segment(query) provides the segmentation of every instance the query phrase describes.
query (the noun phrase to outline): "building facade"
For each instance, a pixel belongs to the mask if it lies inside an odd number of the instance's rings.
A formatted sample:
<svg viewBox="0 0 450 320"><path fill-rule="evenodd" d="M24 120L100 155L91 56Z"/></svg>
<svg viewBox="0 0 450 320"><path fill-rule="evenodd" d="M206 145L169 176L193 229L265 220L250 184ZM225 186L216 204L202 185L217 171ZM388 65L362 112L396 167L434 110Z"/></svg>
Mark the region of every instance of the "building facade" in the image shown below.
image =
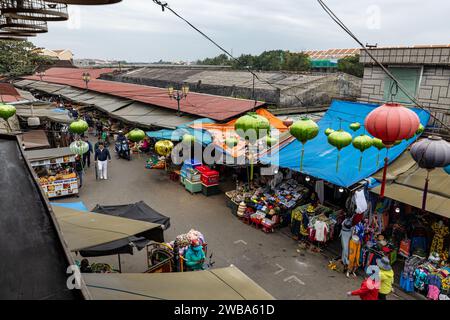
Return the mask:
<svg viewBox="0 0 450 320"><path fill-rule="evenodd" d="M437 118L445 124L450 125L450 45L439 45L433 46L396 47L369 49L373 56L380 62L387 67L406 89L414 97ZM412 105L411 100L399 89L394 85L392 80L386 75L380 67L376 65L366 52L361 51L360 62L364 64L364 74L359 101L375 103L383 103L389 101L398 102L407 105ZM439 123L431 117L429 126L441 127Z"/></svg>

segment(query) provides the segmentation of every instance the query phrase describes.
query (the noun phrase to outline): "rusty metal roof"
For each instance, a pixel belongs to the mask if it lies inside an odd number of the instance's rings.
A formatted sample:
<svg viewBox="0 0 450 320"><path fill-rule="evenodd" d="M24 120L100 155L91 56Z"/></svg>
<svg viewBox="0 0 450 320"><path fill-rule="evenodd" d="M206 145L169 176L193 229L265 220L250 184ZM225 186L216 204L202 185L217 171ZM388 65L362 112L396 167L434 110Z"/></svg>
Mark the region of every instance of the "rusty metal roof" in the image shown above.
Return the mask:
<svg viewBox="0 0 450 320"><path fill-rule="evenodd" d="M141 85L102 80L98 79L101 74L111 72L115 69L81 69L51 68L45 72L41 81L66 85L78 88L86 88L86 84L82 79L83 72L89 72L91 79L87 86L89 90L124 98L161 107L168 109L177 110L177 101L169 98L166 89ZM233 98L190 92L186 99L180 100L180 110L185 113L213 119L219 121L230 119L264 104L263 102L255 102L251 100ZM29 76L24 79L37 80L41 80L39 76Z"/></svg>

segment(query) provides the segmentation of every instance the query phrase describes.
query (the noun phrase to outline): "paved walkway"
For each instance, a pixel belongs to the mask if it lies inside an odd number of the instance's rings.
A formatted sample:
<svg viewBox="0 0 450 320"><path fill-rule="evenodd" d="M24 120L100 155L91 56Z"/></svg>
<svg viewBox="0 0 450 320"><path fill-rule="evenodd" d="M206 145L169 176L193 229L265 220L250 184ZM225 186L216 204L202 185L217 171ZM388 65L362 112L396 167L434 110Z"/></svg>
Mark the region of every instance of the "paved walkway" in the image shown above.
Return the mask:
<svg viewBox="0 0 450 320"><path fill-rule="evenodd" d="M208 197L198 194L192 195L179 184L170 180L163 170L146 170L144 158L133 157L133 161L117 160L111 147L113 160L109 165L108 180L96 181L92 164L85 177L79 200L75 198L66 198L58 201L68 202L82 200L90 210L97 204L125 204L142 200L163 214L171 217L171 226L165 233L165 237L168 242L179 234L187 232L192 228L199 230L204 234L208 243L208 252L213 254L214 267L224 267L232 264L238 267L277 299L358 299L354 297L347 297L345 292L359 288L361 278L346 278L344 274L327 269L328 259L321 253L297 252L298 244L282 232L268 234L244 224L232 215L226 204L225 194ZM132 255L121 255L123 272L142 272L146 270L145 249ZM117 266L117 256L90 258L90 261L107 262ZM394 294L390 299L398 299Z"/></svg>

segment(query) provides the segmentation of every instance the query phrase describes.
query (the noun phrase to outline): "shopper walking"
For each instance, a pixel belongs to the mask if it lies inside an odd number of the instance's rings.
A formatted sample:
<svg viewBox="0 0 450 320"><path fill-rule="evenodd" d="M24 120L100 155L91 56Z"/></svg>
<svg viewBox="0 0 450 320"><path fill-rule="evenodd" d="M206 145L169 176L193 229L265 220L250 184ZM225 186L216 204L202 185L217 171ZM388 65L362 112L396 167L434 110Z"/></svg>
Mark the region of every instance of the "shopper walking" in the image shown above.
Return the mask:
<svg viewBox="0 0 450 320"><path fill-rule="evenodd" d="M379 274L380 283L379 296L379 300L386 300L386 296L393 292L394 273L390 264L390 262L389 258L385 257L384 257L380 259L377 259L377 264L380 269Z"/></svg>
<svg viewBox="0 0 450 320"><path fill-rule="evenodd" d="M89 141L87 136L84 136L83 139L89 146L88 152L84 153L83 156L83 163L89 167L90 167L91 157L92 152L93 154L93 147L90 141Z"/></svg>
<svg viewBox="0 0 450 320"><path fill-rule="evenodd" d="M111 157L108 149L105 148L103 142L100 142L98 148L95 152L95 161L98 167L100 178L106 180L107 178L107 171L108 161L110 162L111 161Z"/></svg>
<svg viewBox="0 0 450 320"><path fill-rule="evenodd" d="M80 156L81 155L76 155L75 160L75 169L77 173L78 177L80 181L79 188L81 188L83 183L83 165L82 160Z"/></svg>
<svg viewBox="0 0 450 320"><path fill-rule="evenodd" d="M360 289L353 291L347 292L348 297L349 296L359 296L361 300L378 300L379 284L377 286L377 280L373 278L374 273L373 272L371 268L367 268L367 272L368 278L364 279L361 285Z"/></svg>

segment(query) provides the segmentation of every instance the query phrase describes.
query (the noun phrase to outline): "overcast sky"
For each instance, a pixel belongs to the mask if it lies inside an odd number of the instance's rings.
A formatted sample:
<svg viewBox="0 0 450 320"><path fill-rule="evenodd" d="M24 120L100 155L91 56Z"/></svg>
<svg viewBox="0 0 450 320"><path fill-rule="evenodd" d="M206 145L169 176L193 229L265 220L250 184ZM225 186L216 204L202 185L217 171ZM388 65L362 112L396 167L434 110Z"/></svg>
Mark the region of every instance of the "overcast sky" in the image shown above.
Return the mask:
<svg viewBox="0 0 450 320"><path fill-rule="evenodd" d="M101 6L70 6L71 19L67 22L49 22L49 32L29 39L38 46L53 49L71 49L76 59L83 58L116 59L138 62L152 62L160 59L172 61L191 61L201 58L214 56L222 53L182 21L168 11L164 12L150 0L124 0L119 4ZM265 50L278 49L297 51L308 49L350 48L357 46L326 14L315 0L166 0L171 7L237 56L243 53L258 54ZM450 1L436 0L325 0L328 5L364 43L377 43L381 45L450 44L450 24L448 14L450 10Z"/></svg>

